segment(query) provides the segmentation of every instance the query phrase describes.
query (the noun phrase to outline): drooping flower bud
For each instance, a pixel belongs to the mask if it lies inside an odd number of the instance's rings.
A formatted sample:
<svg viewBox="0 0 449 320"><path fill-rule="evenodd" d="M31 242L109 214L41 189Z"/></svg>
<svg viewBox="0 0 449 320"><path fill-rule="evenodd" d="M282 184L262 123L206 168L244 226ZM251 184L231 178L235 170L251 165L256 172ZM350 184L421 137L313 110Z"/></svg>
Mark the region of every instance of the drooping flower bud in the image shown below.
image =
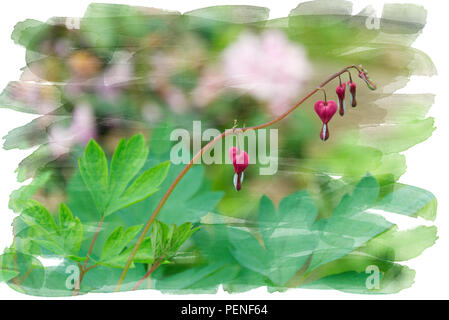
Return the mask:
<svg viewBox="0 0 449 320"><path fill-rule="evenodd" d="M356 107L357 103L356 98L356 86L355 82L349 81L348 80L348 84L350 95L351 105L352 107Z"/></svg>
<svg viewBox="0 0 449 320"><path fill-rule="evenodd" d="M360 69L359 76L367 85L369 89L374 90L376 90L377 87L375 83L370 79L368 75L368 71L362 67L360 65L359 67Z"/></svg>
<svg viewBox="0 0 449 320"><path fill-rule="evenodd" d="M243 180L244 175L244 171L247 167L249 163L249 158L248 154L244 151L240 151L235 147L231 147L229 150L229 156L233 164L234 169L235 173L234 178L234 185L236 190L239 191L241 188Z"/></svg>
<svg viewBox="0 0 449 320"><path fill-rule="evenodd" d="M338 97L338 107L339 113L342 117L344 115L346 107L345 106L345 95L346 85L345 83L341 83L336 89L336 93Z"/></svg>
<svg viewBox="0 0 449 320"><path fill-rule="evenodd" d="M330 100L326 102L322 100L320 100L315 103L314 108L317 114L320 118L323 124L320 134L320 136L321 140L325 141L329 138L329 134L328 123L337 111L337 104L334 100Z"/></svg>

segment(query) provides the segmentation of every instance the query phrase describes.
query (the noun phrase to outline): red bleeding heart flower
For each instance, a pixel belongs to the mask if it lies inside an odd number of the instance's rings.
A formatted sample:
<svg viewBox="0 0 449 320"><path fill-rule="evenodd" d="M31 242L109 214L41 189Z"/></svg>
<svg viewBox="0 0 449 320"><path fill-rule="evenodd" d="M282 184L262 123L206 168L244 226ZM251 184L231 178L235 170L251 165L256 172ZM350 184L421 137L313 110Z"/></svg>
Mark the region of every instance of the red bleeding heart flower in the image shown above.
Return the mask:
<svg viewBox="0 0 449 320"><path fill-rule="evenodd" d="M323 124L320 134L320 136L321 140L325 141L329 138L329 134L328 123L337 111L337 104L335 101L331 100L327 101L320 100L315 103L314 108L317 114L320 118Z"/></svg>
<svg viewBox="0 0 449 320"><path fill-rule="evenodd" d="M356 107L357 103L356 98L356 84L350 80L349 82L348 80L348 85L350 94L351 104L352 107Z"/></svg>
<svg viewBox="0 0 449 320"><path fill-rule="evenodd" d="M233 164L235 172L234 179L234 186L238 192L241 188L242 183L244 175L244 171L247 167L249 163L249 158L248 154L244 151L240 151L239 149L235 147L231 147L229 150L229 156Z"/></svg>
<svg viewBox="0 0 449 320"><path fill-rule="evenodd" d="M339 113L342 117L344 115L345 109L345 96L346 84L344 83L340 83L340 84L336 89L336 93L338 97L338 107Z"/></svg>

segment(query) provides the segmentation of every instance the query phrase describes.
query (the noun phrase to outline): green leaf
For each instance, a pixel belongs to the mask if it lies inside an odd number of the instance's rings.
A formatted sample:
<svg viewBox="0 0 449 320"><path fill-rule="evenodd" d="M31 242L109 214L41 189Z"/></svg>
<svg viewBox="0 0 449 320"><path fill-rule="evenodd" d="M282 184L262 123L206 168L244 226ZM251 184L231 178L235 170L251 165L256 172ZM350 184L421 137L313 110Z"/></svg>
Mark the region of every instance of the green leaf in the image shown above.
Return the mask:
<svg viewBox="0 0 449 320"><path fill-rule="evenodd" d="M123 267L127 260L128 254L121 256L121 254L124 250L127 245L132 241L142 228L142 224L137 226L133 226L125 230L122 226L113 231L107 239L104 245L102 254L99 262L97 263L105 266L116 267Z"/></svg>
<svg viewBox="0 0 449 320"><path fill-rule="evenodd" d="M15 25L14 30L11 36L11 38L15 43L23 46L26 48L31 49L31 45L36 42L36 37L49 28L48 24L35 20L31 19L27 19L21 22L20 22Z"/></svg>
<svg viewBox="0 0 449 320"><path fill-rule="evenodd" d="M177 293L182 292L188 293L193 292L193 293L204 292L215 293L221 283L233 279L240 268L234 265L232 267L221 262L212 262L207 264L192 267L173 274L166 274L162 272L163 267L160 267L152 276L153 281L155 281L154 287L158 290L169 293L173 292Z"/></svg>
<svg viewBox="0 0 449 320"><path fill-rule="evenodd" d="M135 180L126 190L121 196L113 199L112 200L106 212L107 215L138 202L143 200L148 197L155 192L159 190L159 186L164 180L167 174L169 168L170 162L166 161L155 166L151 168L146 171Z"/></svg>
<svg viewBox="0 0 449 320"><path fill-rule="evenodd" d="M424 141L430 137L435 129L434 124L434 118L427 118L423 120L416 120L388 126L372 126L365 128L361 131L361 143L373 147L382 151L385 153L397 153L406 150L420 142Z"/></svg>
<svg viewBox="0 0 449 320"><path fill-rule="evenodd" d="M166 252L164 252L167 245L168 235L170 231L168 226L160 221L156 220L153 224L151 232L151 243L153 252L153 256L155 259L160 257Z"/></svg>
<svg viewBox="0 0 449 320"><path fill-rule="evenodd" d="M34 295L38 295L45 281L45 271L40 261L36 257L18 252L13 249L7 248L4 254L0 255L0 278L3 278L3 281L8 281L7 283L10 287L19 292ZM11 278L14 272L16 275Z"/></svg>
<svg viewBox="0 0 449 320"><path fill-rule="evenodd" d="M288 196L280 202L278 213L267 196L261 199L259 215L259 230L263 240L261 244L251 233L237 229L229 229L229 239L233 246L232 253L238 262L247 268L265 275L276 285L282 286L303 266L317 245L318 241L318 233L311 228L317 215L317 209L307 192L302 191Z"/></svg>
<svg viewBox="0 0 449 320"><path fill-rule="evenodd" d="M379 194L379 185L374 177L366 176L355 187L353 193L344 195L329 219L321 219L315 222L317 211L312 201L306 192L300 192L284 198L280 203L278 213L270 200L266 197L261 198L258 229L262 241L257 240L251 233L241 230L231 229L229 237L233 246L232 253L239 263L247 268L260 273L269 278L275 286L284 286L304 266L310 271L330 262L340 259L365 243L393 226L381 216L368 213L367 210L372 209L376 205ZM304 265L309 258L311 259L309 265Z"/></svg>
<svg viewBox="0 0 449 320"><path fill-rule="evenodd" d="M128 140L122 139L119 143L112 158L110 171L109 186L109 191L110 199L114 199L120 197L130 182L138 173L140 171L146 160L148 155L148 149L145 145L144 135L138 134Z"/></svg>
<svg viewBox="0 0 449 320"><path fill-rule="evenodd" d="M110 172L108 175L108 166L106 157L104 152L98 144L92 139L86 148L83 158L79 158L79 165L81 176L91 195L100 214L106 216L111 214L119 210L143 200L158 190L159 185L163 182L167 174L169 166L169 161L161 163L145 171L131 183L131 182L141 169L145 163L148 153L143 136L139 134L132 137L128 140L122 139L119 143L112 158Z"/></svg>
<svg viewBox="0 0 449 320"><path fill-rule="evenodd" d="M419 226L412 229L401 231L398 230L397 225L369 241L366 245L361 247L356 251L372 256L376 256L385 260L386 252L392 252L392 261L406 261L414 258L418 256L426 249L434 245L437 239L437 228L434 226Z"/></svg>
<svg viewBox="0 0 449 320"><path fill-rule="evenodd" d="M62 204L59 209L59 226L45 207L37 201L30 200L26 208L22 213L21 218L30 228L27 236L33 241L44 248L58 255L74 260L79 260L78 254L80 249L83 233L82 226L79 218L73 216L70 210L66 205Z"/></svg>
<svg viewBox="0 0 449 320"><path fill-rule="evenodd" d="M365 211L373 208L376 204L379 193L379 185L376 180L370 176L365 176L357 185L351 195L347 194L343 197L328 220L322 220L316 225L320 235L320 239L319 244L315 251L310 265L309 270L316 268L321 265L340 258L357 248L369 240L393 226L392 224L379 215L371 214Z"/></svg>
<svg viewBox="0 0 449 320"><path fill-rule="evenodd" d="M161 211L159 219L165 223L170 224L179 224L187 222L200 222L201 218L213 211L216 206L223 197L224 193L222 192L210 192L200 192L192 198L181 201L168 203ZM178 213L182 211L182 216Z"/></svg>
<svg viewBox="0 0 449 320"><path fill-rule="evenodd" d="M61 204L59 210L60 235L63 243L64 250L72 255L77 255L80 249L81 243L82 243L83 233L82 225L80 219L77 217L73 217L73 215L69 208L65 204Z"/></svg>
<svg viewBox="0 0 449 320"><path fill-rule="evenodd" d="M58 243L59 231L58 227L54 219L48 211L43 205L36 201L30 200L28 203L26 208L21 215L21 218L30 226L35 227L39 231L41 235L50 240Z"/></svg>
<svg viewBox="0 0 449 320"><path fill-rule="evenodd" d="M375 209L383 210L387 212L390 212L413 217L421 217L428 220L434 221L436 217L437 205L437 201L434 195L428 191L417 187L406 185L396 185L395 190L387 195L376 205Z"/></svg>
<svg viewBox="0 0 449 320"><path fill-rule="evenodd" d="M0 269L0 282L6 282L18 275L19 273L18 271L5 269Z"/></svg>
<svg viewBox="0 0 449 320"><path fill-rule="evenodd" d="M351 271L337 274L320 279L304 286L301 288L318 289L332 289L350 293L365 294L393 294L410 287L414 282L415 272L407 267L397 264L380 274L380 283L379 288L368 289L367 284L368 278L371 274L364 272L357 272Z"/></svg>
<svg viewBox="0 0 449 320"><path fill-rule="evenodd" d="M164 223L157 220L153 224L151 234L151 244L153 252L153 258L156 259L164 255L164 259L168 260L175 255L179 249L199 228L192 228L192 223L185 223L180 226L179 227L173 224L169 227Z"/></svg>
<svg viewBox="0 0 449 320"><path fill-rule="evenodd" d="M319 278L324 278L345 273L352 274L356 277L360 276L366 279L370 273L366 272L367 268L377 267L382 274L388 273L399 266L395 262L409 260L419 255L427 248L433 245L437 238L436 233L436 227L431 227L421 226L414 229L402 231L398 231L397 225L387 231L375 237L363 245L343 257L323 265L304 275L303 279L299 278L299 283L301 287L305 286ZM382 281L390 278L386 277ZM373 290L374 293L379 290Z"/></svg>
<svg viewBox="0 0 449 320"><path fill-rule="evenodd" d="M106 156L104 152L97 142L91 139L86 148L83 157L79 159L79 169L86 186L89 190L98 210L102 214L104 214L107 204L108 198L108 166Z"/></svg>
<svg viewBox="0 0 449 320"><path fill-rule="evenodd" d="M20 162L17 169L16 168L18 182L23 182L28 179L34 177L40 169L44 167L50 162L56 158L52 155L48 145L41 145L35 150L27 157Z"/></svg>
<svg viewBox="0 0 449 320"><path fill-rule="evenodd" d="M152 246L151 241L151 237L144 239L135 256L133 261L138 263L142 263L151 264L154 262ZM128 259L130 253L133 248L130 247L125 255Z"/></svg>

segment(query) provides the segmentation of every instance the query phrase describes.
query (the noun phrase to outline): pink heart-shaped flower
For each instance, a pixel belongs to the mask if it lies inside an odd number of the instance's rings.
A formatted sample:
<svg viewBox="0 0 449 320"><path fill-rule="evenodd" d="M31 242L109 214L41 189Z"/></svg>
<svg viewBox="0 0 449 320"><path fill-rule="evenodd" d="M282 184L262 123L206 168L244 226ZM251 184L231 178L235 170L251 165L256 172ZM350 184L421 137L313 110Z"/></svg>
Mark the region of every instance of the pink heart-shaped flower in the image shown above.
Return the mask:
<svg viewBox="0 0 449 320"><path fill-rule="evenodd" d="M249 163L249 158L248 154L244 151L240 151L235 147L231 147L229 150L229 156L232 162L236 173L240 173L244 171L247 167Z"/></svg>
<svg viewBox="0 0 449 320"><path fill-rule="evenodd" d="M249 163L249 158L248 154L244 151L240 151L235 147L231 147L229 150L229 156L233 164L235 172L234 179L234 185L236 190L238 191L241 189L243 178L243 172L247 167Z"/></svg>
<svg viewBox="0 0 449 320"><path fill-rule="evenodd" d="M337 106L336 102L332 100L328 100L326 104L325 101L320 100L315 103L314 108L316 112L320 118L323 123L323 124L327 124L331 119L336 112L337 110Z"/></svg>

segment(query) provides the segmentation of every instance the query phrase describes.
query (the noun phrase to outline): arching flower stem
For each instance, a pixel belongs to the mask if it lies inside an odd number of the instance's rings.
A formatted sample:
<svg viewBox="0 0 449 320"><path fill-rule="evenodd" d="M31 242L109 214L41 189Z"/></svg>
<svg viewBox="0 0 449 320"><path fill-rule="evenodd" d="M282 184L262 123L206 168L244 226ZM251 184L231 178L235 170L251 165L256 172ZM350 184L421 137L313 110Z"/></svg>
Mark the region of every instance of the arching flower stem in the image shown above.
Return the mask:
<svg viewBox="0 0 449 320"><path fill-rule="evenodd" d="M289 115L312 96L322 89L324 91L323 87L333 80L351 69L356 69L360 74L365 71L360 66L350 65L335 73L330 76L317 87L311 91L298 102L285 112L279 116L265 123L259 125L248 127L227 129L208 143L196 154L193 157L178 175L167 190L144 227L132 250L123 270L116 287L115 292L119 291L134 258L139 248L146 236L151 226L154 221L169 197L179 182L194 164L203 154L206 151L219 141L227 136L233 134L237 129L244 133L246 131L262 129L278 123Z"/></svg>

